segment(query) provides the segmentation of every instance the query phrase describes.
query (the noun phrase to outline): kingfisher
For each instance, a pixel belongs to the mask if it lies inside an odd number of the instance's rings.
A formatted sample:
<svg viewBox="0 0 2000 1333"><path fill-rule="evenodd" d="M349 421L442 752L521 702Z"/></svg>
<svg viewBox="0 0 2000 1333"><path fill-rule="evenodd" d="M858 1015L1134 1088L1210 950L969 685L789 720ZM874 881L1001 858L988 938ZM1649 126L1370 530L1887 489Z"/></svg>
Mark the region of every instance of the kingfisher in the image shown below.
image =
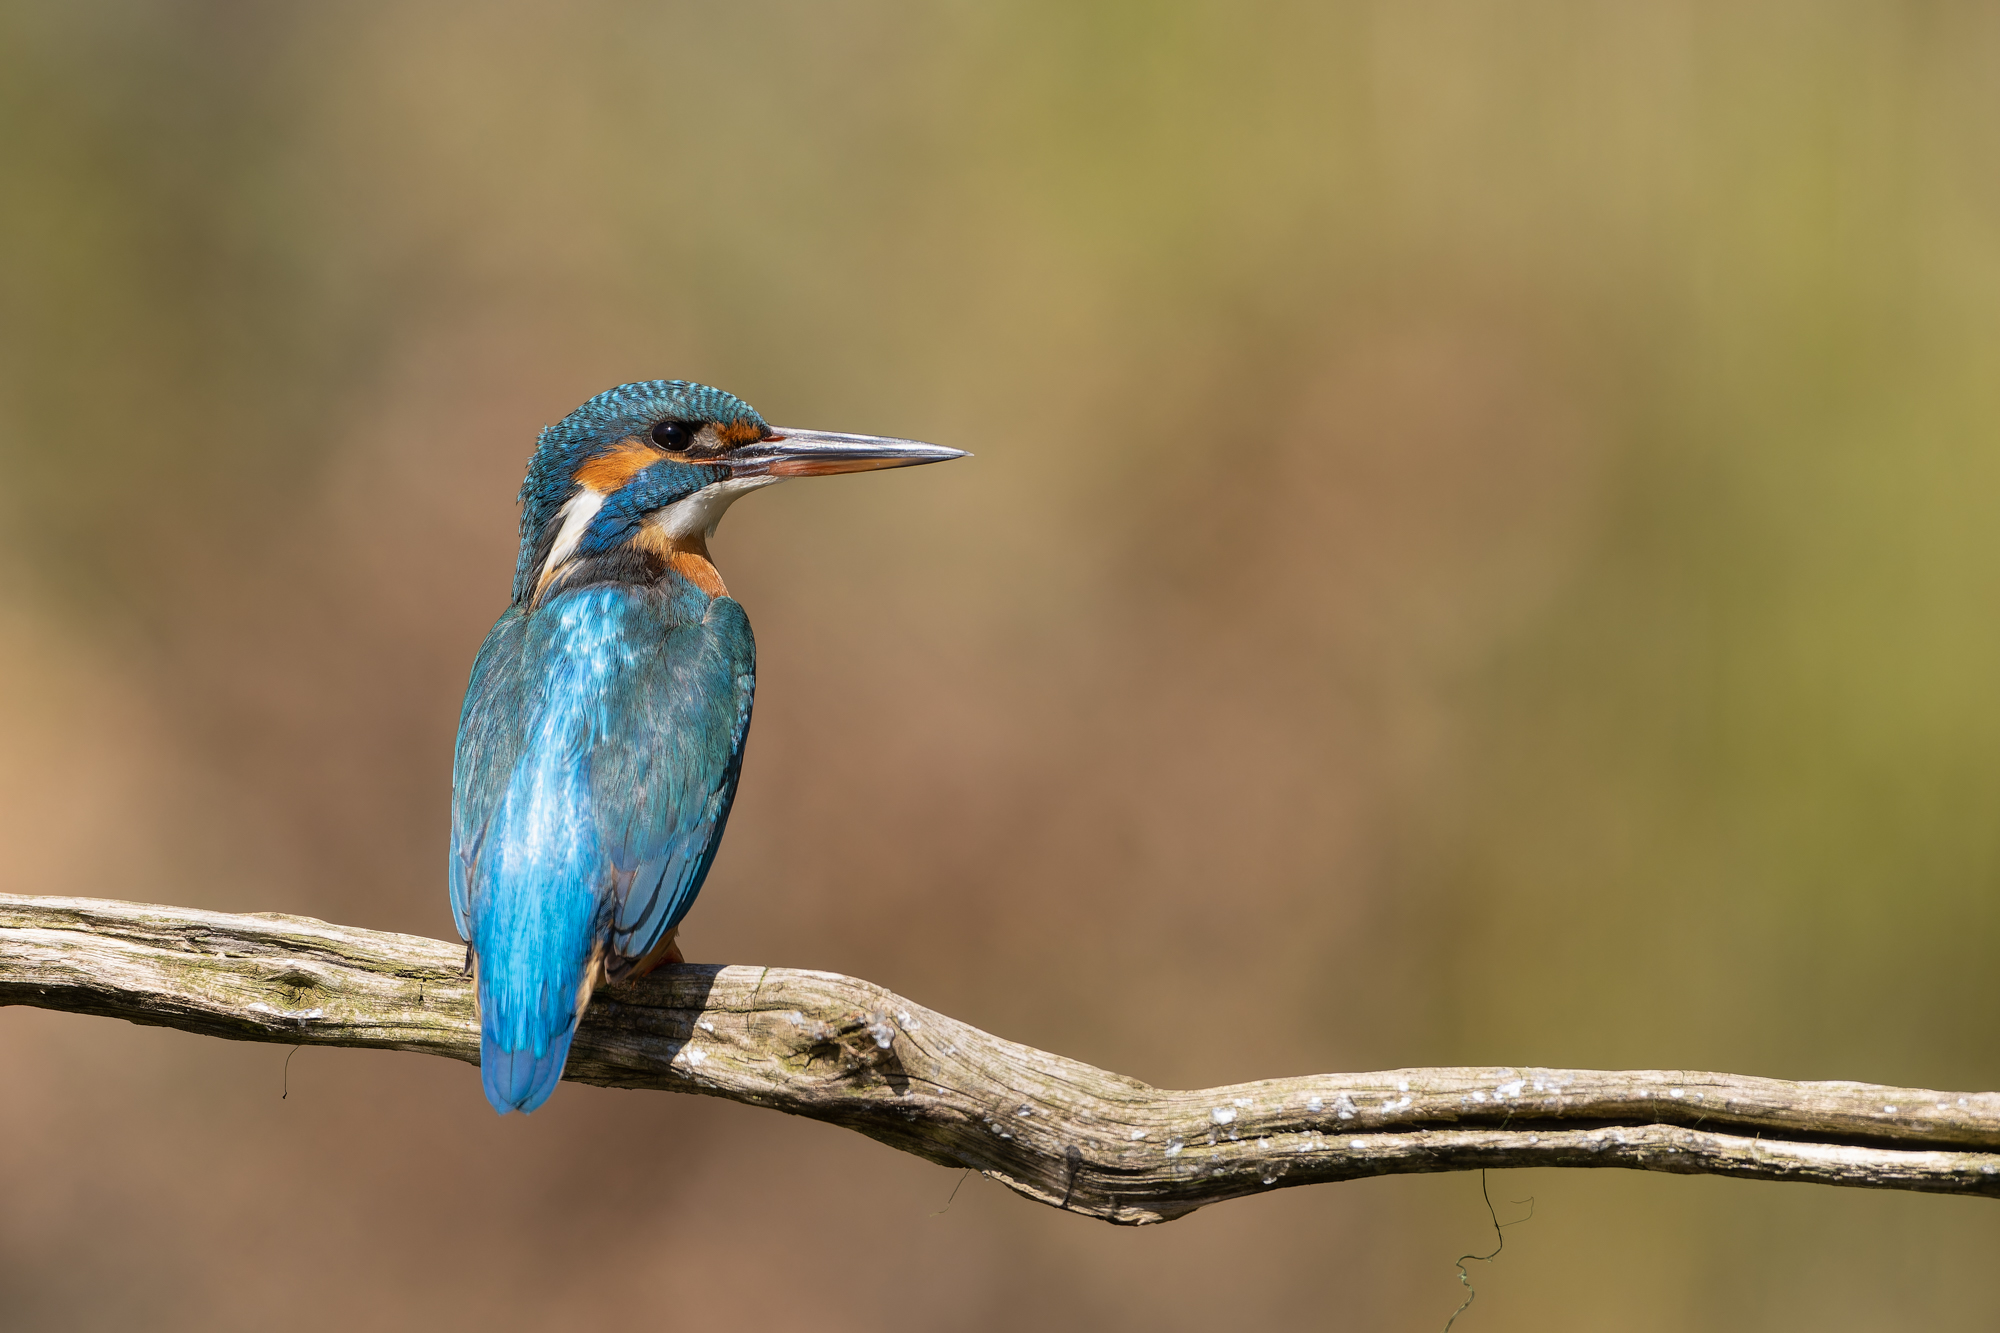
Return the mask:
<svg viewBox="0 0 2000 1333"><path fill-rule="evenodd" d="M741 496L788 479L931 463L965 456L963 451L912 440L772 427L741 398L691 381L657 380L625 384L597 395L540 434L520 492L520 543L510 603L478 650L460 717L454 759L448 895L478 996L484 1095L499 1114L538 1109L560 1081L576 1026L595 989L682 960L677 932L713 863L737 789L755 689L755 647L748 619L717 573L707 546L727 508Z"/></svg>

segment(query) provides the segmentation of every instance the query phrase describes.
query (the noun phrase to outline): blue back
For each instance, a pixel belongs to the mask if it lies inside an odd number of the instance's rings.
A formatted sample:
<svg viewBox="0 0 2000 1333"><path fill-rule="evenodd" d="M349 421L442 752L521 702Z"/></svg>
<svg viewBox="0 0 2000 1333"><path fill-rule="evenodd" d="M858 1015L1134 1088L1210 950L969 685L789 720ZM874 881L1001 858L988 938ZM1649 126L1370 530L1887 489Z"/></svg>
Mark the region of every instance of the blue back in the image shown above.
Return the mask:
<svg viewBox="0 0 2000 1333"><path fill-rule="evenodd" d="M480 649L463 712L455 758L451 894L457 924L477 960L484 1083L495 1109L533 1111L559 1082L589 970L600 966L615 976L648 953L687 913L713 860L736 789L754 693L754 640L740 605L728 597L711 599L672 573L660 585L604 584L558 594L534 610L509 609Z"/></svg>

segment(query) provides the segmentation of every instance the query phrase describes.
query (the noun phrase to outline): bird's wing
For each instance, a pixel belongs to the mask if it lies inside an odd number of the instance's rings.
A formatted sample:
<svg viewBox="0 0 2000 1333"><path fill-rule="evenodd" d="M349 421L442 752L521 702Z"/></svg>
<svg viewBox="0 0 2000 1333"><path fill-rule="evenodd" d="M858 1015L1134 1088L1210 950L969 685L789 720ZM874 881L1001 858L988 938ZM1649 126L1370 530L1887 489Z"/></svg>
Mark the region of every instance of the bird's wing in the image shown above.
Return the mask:
<svg viewBox="0 0 2000 1333"><path fill-rule="evenodd" d="M731 598L717 599L698 622L667 623L650 614L646 594L634 594L622 636L631 651L586 716L585 734L570 739L587 757L591 817L606 864L596 892L610 898L611 951L628 961L643 958L686 913L711 865L735 794L754 693L754 641L742 607ZM530 680L522 662L525 617L510 609L492 629L476 660L462 715L455 756L450 891L455 921L462 938L471 939L471 893L483 844L527 742L545 682Z"/></svg>
<svg viewBox="0 0 2000 1333"><path fill-rule="evenodd" d="M711 602L699 622L674 625L659 638L657 651L640 655L606 693L604 728L595 739L590 758L590 791L600 844L609 858L610 953L627 965L648 955L687 913L713 861L735 794L754 695L754 641L740 604L724 596ZM613 976L626 970L613 962Z"/></svg>
<svg viewBox="0 0 2000 1333"><path fill-rule="evenodd" d="M519 607L511 607L497 620L476 657L462 710L454 757L449 887L454 921L462 939L471 940L470 891L482 843L524 746L531 702L521 668L525 619Z"/></svg>

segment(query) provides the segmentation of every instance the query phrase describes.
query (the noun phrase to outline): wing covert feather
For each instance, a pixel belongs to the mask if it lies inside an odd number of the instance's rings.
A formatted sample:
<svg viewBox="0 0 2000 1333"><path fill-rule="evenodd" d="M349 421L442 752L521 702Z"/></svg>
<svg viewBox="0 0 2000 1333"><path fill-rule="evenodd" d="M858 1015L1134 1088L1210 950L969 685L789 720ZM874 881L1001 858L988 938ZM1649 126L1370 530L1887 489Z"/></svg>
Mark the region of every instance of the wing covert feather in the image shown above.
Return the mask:
<svg viewBox="0 0 2000 1333"><path fill-rule="evenodd" d="M754 642L741 607L731 598L712 601L700 622L670 629L657 652L632 665L606 702L611 725L592 753L591 788L600 837L613 860L610 946L615 954L632 961L644 957L686 915L712 863L735 795L754 696Z"/></svg>
<svg viewBox="0 0 2000 1333"><path fill-rule="evenodd" d="M518 607L510 607L489 631L475 659L455 742L449 885L454 921L462 939L471 940L470 913L475 866L486 828L520 758L528 723L527 691L521 669L525 619Z"/></svg>

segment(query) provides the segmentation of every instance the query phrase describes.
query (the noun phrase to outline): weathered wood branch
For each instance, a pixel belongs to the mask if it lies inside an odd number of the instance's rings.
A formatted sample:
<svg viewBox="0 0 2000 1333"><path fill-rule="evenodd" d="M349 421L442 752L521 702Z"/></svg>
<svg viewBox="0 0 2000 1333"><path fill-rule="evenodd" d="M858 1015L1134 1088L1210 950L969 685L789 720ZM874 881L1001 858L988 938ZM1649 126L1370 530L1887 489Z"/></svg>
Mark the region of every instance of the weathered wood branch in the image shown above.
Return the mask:
<svg viewBox="0 0 2000 1333"><path fill-rule="evenodd" d="M1169 1091L992 1036L858 979L813 971L687 965L599 994L574 1044L566 1077L598 1085L701 1093L832 1122L942 1165L974 1168L1033 1200L1120 1224L1169 1221L1210 1203L1287 1186L1384 1174L1528 1166L1632 1168L2000 1197L2000 1093L1946 1093L1843 1082L1794 1082L1703 1072L1440 1068L1275 1079L1197 1091ZM231 1039L400 1049L477 1062L477 1018L460 945L273 914L233 915L104 900L0 895L0 1002L100 1015Z"/></svg>

